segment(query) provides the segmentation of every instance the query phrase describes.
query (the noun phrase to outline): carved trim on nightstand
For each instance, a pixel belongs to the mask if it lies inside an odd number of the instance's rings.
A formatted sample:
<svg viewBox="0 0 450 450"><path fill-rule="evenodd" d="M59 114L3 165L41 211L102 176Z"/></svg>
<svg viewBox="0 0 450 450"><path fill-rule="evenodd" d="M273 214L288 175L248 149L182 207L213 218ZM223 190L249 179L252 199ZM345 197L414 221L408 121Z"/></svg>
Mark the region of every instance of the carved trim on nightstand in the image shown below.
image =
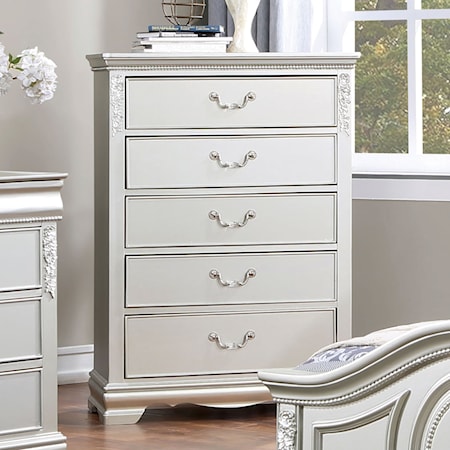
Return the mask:
<svg viewBox="0 0 450 450"><path fill-rule="evenodd" d="M277 450L295 450L296 426L296 416L294 411L283 411L279 413L278 417L277 444Z"/></svg>
<svg viewBox="0 0 450 450"><path fill-rule="evenodd" d="M351 79L349 73L340 73L338 77L338 123L340 132L344 132L348 135L350 135L351 113L351 94L352 96L351 87Z"/></svg>
<svg viewBox="0 0 450 450"><path fill-rule="evenodd" d="M51 295L52 298L55 298L56 292L56 278L57 246L57 242L56 225L52 225L44 228L43 231L43 258L45 263L43 276L44 282L44 290Z"/></svg>
<svg viewBox="0 0 450 450"><path fill-rule="evenodd" d="M110 96L111 118L111 132L113 137L118 133L124 131L125 107L125 85L124 83L125 79L124 75L120 74L112 74L110 82Z"/></svg>
<svg viewBox="0 0 450 450"><path fill-rule="evenodd" d="M4 219L0 219L0 224L13 224L28 223L56 221L62 220L62 216L49 216L47 217L32 217L18 218Z"/></svg>

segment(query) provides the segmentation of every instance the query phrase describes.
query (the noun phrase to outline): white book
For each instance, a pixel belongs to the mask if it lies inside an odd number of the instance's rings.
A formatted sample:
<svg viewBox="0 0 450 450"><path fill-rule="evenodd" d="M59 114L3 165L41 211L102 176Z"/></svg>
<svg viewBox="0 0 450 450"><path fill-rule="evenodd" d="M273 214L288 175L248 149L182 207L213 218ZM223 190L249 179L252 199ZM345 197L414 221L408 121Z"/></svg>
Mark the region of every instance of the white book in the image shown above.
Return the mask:
<svg viewBox="0 0 450 450"><path fill-rule="evenodd" d="M138 51L145 52L214 52L226 52L228 44L232 41L232 37L215 37L211 38L207 37L200 37L195 39L191 38L187 38L185 39L176 37L178 38L160 38L141 40L134 43L132 50L136 52Z"/></svg>

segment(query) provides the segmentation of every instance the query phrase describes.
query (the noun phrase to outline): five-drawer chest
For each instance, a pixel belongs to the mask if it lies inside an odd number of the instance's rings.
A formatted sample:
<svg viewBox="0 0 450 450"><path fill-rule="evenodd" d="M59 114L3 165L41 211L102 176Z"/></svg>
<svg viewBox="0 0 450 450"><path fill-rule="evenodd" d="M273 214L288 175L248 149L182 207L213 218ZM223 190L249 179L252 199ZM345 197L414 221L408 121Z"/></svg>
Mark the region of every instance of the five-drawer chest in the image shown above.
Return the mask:
<svg viewBox="0 0 450 450"><path fill-rule="evenodd" d="M353 142L353 94L355 54L288 55L267 53L255 54L179 55L137 54L103 54L87 56L94 73L95 121L95 322L94 369L91 374L89 406L106 424L135 423L147 408L186 403L215 406L241 406L270 400L269 392L257 379L259 369L294 366L318 348L351 334L351 154Z"/></svg>
<svg viewBox="0 0 450 450"><path fill-rule="evenodd" d="M35 449L57 450L66 448L66 439L57 429L57 265L57 223L62 217L61 191L66 174L0 171L0 450Z"/></svg>

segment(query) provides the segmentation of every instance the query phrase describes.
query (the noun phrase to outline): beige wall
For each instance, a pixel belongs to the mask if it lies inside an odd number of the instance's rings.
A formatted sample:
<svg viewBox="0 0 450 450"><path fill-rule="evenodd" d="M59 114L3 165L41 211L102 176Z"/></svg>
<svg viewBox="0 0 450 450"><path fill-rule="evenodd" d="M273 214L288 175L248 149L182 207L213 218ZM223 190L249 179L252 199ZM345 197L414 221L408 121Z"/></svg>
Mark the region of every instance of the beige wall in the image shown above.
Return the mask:
<svg viewBox="0 0 450 450"><path fill-rule="evenodd" d="M56 62L59 84L54 100L41 105L30 105L17 84L6 96L0 98L0 169L5 170L28 170L68 172L69 176L63 190L63 196L65 208L64 219L59 228L59 293L59 347L89 344L93 343L93 151L92 74L85 55L90 53L128 51L136 32L145 30L149 23L164 23L160 2L155 0L42 0L38 1L22 0L1 0L0 28L5 34L0 36L0 40L9 52L16 53L29 46L37 46Z"/></svg>
<svg viewBox="0 0 450 450"><path fill-rule="evenodd" d="M354 335L360 335L379 328L398 324L426 320L450 318L450 202L375 201L371 200L355 200L353 204L353 327Z"/></svg>
<svg viewBox="0 0 450 450"><path fill-rule="evenodd" d="M136 31L143 30L151 22L164 23L159 0L41 0L35 3L28 0L2 0L0 29L6 33L0 39L12 53L36 44L58 64L59 86L54 100L39 106L29 105L17 86L7 96L0 98L0 169L7 170L61 171L70 173L63 191L65 207L64 219L59 228L59 347L89 344L93 343L93 151L92 76L85 55L89 53L127 51ZM450 252L449 226L450 222L450 203L393 202L354 200L354 269L353 273L354 297L354 333L358 334L394 324L449 316L450 270L447 263Z"/></svg>

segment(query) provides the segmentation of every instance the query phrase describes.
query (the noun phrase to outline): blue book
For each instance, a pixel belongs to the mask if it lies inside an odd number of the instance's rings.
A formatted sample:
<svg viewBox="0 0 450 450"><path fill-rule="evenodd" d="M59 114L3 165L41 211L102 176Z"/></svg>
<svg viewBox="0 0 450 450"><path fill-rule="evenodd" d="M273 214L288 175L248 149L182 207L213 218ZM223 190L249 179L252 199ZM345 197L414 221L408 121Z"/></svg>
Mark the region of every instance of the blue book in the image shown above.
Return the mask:
<svg viewBox="0 0 450 450"><path fill-rule="evenodd" d="M205 33L203 34L210 33L223 33L225 28L221 25L148 25L148 32L182 32Z"/></svg>

